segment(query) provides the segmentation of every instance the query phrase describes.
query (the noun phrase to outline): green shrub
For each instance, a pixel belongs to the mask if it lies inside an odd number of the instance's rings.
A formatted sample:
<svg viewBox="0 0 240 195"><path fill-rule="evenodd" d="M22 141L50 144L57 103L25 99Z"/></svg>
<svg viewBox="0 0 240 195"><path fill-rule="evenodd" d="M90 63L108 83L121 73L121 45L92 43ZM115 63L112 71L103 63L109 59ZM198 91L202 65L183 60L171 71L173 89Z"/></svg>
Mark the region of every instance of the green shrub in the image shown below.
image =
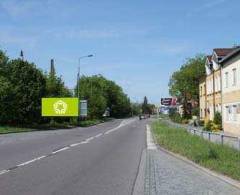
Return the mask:
<svg viewBox="0 0 240 195"><path fill-rule="evenodd" d="M188 124L189 120L187 119L182 119L182 124Z"/></svg>
<svg viewBox="0 0 240 195"><path fill-rule="evenodd" d="M182 118L180 114L179 114L175 108L171 108L169 111L169 118L174 122L178 123L182 123Z"/></svg>
<svg viewBox="0 0 240 195"><path fill-rule="evenodd" d="M210 120L205 124L204 129L204 130L209 131L213 130L212 129L213 123L214 122Z"/></svg>
<svg viewBox="0 0 240 195"><path fill-rule="evenodd" d="M213 123L214 121L214 124L218 125L220 131L222 128L222 118L221 113L217 112L216 112L214 116Z"/></svg>
<svg viewBox="0 0 240 195"><path fill-rule="evenodd" d="M204 120L199 120L199 126L204 126Z"/></svg>
<svg viewBox="0 0 240 195"><path fill-rule="evenodd" d="M193 108L192 111L192 116L199 116L199 107L195 107L197 108Z"/></svg>

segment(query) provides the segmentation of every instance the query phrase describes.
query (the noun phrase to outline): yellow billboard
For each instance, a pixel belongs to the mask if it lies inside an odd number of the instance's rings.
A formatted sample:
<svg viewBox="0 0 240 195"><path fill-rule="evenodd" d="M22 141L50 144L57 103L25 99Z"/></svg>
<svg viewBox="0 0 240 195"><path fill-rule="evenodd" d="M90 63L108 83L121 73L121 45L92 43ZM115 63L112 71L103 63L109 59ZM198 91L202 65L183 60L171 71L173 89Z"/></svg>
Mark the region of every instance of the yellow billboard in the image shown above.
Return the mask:
<svg viewBox="0 0 240 195"><path fill-rule="evenodd" d="M42 98L42 116L56 116L60 117L71 116L78 116L78 107L79 103L78 98Z"/></svg>

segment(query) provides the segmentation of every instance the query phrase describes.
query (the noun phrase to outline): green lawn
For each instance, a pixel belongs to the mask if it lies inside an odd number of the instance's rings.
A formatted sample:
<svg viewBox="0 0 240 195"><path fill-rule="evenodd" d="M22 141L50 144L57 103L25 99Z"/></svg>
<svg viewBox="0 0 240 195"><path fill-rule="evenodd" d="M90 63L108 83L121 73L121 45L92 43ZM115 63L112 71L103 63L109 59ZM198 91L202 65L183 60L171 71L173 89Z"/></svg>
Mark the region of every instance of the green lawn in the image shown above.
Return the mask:
<svg viewBox="0 0 240 195"><path fill-rule="evenodd" d="M161 121L156 122L152 123L152 131L155 139L159 145L166 149L179 154L186 157L191 160L205 167L228 176L234 178L232 179L240 180L240 152L227 146L223 146L218 144L212 143L198 136L193 135L188 133L185 129L175 128L177 127L172 127Z"/></svg>
<svg viewBox="0 0 240 195"><path fill-rule="evenodd" d="M29 128L12 127L10 126L0 126L0 134L12 133L16 133L25 132L33 131L33 129Z"/></svg>
<svg viewBox="0 0 240 195"><path fill-rule="evenodd" d="M79 125L75 124L65 123L56 123L48 124L50 123L44 124L35 124L30 126L30 127L4 126L0 126L0 134L15 133L28 132L32 131L47 130L53 130L62 129L73 128L78 126L83 127L89 127L112 119L98 120L100 119L94 119L92 120L88 120L80 121Z"/></svg>

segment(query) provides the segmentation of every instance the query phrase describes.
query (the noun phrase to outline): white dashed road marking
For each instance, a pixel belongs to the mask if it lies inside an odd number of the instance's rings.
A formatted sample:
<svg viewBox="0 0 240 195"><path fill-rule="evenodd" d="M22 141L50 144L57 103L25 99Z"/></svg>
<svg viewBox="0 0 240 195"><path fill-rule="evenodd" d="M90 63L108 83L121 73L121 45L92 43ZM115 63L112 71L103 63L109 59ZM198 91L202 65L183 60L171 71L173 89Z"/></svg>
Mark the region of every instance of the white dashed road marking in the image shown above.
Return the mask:
<svg viewBox="0 0 240 195"><path fill-rule="evenodd" d="M31 160L20 164L16 166L19 166L17 167L24 166L31 163L46 157L45 155L43 156L41 156L37 158Z"/></svg>
<svg viewBox="0 0 240 195"><path fill-rule="evenodd" d="M70 147L74 147L80 145L81 143L80 141L79 143L75 143L70 145Z"/></svg>
<svg viewBox="0 0 240 195"><path fill-rule="evenodd" d="M69 147L65 147L63 148L62 148L58 150L52 152L52 154L55 154L62 151L69 149Z"/></svg>
<svg viewBox="0 0 240 195"><path fill-rule="evenodd" d="M11 171L19 167L25 166L34 162L42 159L52 155L52 154L56 154L62 151L64 151L72 147L79 146L77 145L89 143L90 141L94 139L102 136L103 135L108 134L115 131L121 127L129 124L136 120L135 119L131 119L129 120L123 120L120 124L120 125L112 129L107 131L104 133L100 133L94 136L90 137L83 141L82 142L74 143L68 146L66 146L50 153L51 154L41 156L28 161L22 163L14 167L4 170L0 171L0 175L2 175Z"/></svg>
<svg viewBox="0 0 240 195"><path fill-rule="evenodd" d="M2 170L1 172L0 170L0 175L4 174L10 171L8 170Z"/></svg>

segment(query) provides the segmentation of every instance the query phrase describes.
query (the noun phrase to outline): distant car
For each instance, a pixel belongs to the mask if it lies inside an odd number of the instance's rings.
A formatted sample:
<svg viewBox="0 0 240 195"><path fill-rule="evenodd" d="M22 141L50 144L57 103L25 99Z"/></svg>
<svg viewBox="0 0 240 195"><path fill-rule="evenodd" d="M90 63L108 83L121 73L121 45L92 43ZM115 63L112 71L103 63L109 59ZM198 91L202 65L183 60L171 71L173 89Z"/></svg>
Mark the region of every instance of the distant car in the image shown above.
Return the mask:
<svg viewBox="0 0 240 195"><path fill-rule="evenodd" d="M150 118L150 114L142 114L140 115L139 116L139 120Z"/></svg>
<svg viewBox="0 0 240 195"><path fill-rule="evenodd" d="M139 114L139 120L146 119L145 115L141 114L140 116Z"/></svg>

